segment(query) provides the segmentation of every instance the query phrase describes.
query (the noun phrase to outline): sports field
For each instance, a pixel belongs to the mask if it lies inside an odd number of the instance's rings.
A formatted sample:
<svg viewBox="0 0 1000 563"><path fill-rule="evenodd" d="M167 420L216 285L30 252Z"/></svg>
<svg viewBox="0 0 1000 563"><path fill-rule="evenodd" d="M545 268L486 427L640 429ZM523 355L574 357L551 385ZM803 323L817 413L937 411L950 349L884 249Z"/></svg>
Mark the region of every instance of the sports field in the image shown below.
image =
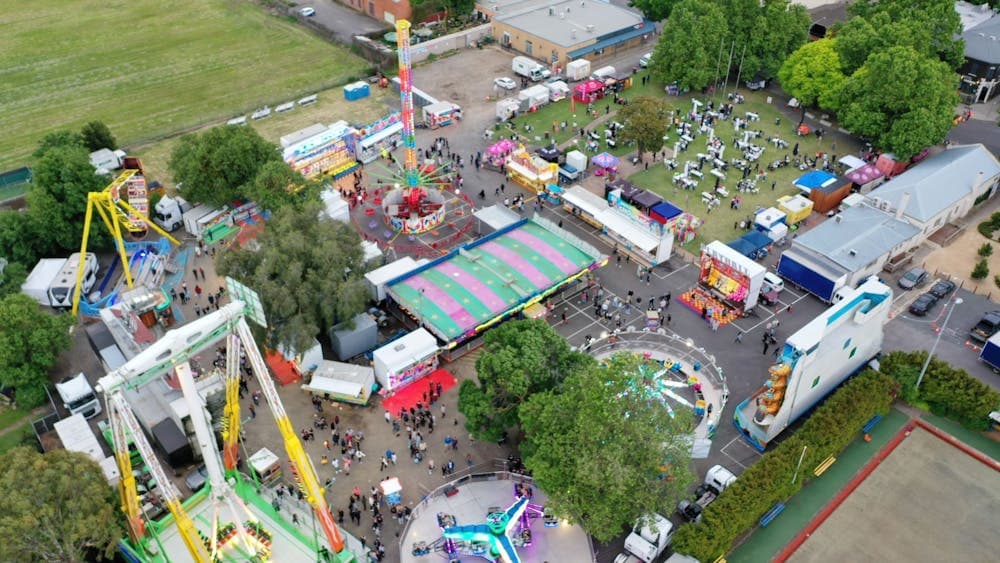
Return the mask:
<svg viewBox="0 0 1000 563"><path fill-rule="evenodd" d="M0 132L0 171L26 164L40 137L59 128L77 129L85 122L96 119L106 122L123 146L194 127L205 122L238 115L265 104L275 105L364 75L366 63L343 48L327 44L292 21L273 17L251 2L232 0L174 0L170 2L86 0L66 2L36 2L28 0L4 0L0 12Z"/></svg>
<svg viewBox="0 0 1000 563"><path fill-rule="evenodd" d="M797 562L828 561L994 561L1000 545L996 531L996 516L1000 511L1000 477L994 461L989 465L920 427L915 427L833 512L787 560Z"/></svg>

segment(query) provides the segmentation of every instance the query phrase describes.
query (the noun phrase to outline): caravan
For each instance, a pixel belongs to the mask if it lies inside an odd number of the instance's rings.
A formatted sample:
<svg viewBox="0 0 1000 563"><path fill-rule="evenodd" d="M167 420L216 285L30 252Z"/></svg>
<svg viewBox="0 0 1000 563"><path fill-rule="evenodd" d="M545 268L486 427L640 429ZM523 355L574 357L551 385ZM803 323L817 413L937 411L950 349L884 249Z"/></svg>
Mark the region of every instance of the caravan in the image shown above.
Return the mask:
<svg viewBox="0 0 1000 563"><path fill-rule="evenodd" d="M54 308L68 308L72 306L74 291L78 277L81 281L81 294L86 296L95 285L98 271L98 262L95 254L87 253L83 261L82 274L79 274L81 267L80 253L74 253L67 259L60 272L53 280L48 290L49 304Z"/></svg>

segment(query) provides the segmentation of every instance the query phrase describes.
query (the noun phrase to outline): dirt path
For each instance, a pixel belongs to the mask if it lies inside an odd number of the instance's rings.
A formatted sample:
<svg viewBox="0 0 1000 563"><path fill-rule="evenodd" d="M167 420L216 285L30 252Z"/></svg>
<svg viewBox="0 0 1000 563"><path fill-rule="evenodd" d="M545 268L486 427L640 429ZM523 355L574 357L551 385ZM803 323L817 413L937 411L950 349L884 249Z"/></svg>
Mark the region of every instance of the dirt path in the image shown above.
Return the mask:
<svg viewBox="0 0 1000 563"><path fill-rule="evenodd" d="M946 247L936 249L929 254L924 262L924 268L930 272L950 277L965 288L976 293L989 295L993 293L1000 294L1000 289L994 281L994 275L1000 275L1000 243L993 241L994 254L986 259L990 268L990 274L982 280L972 280L971 273L975 265L980 259L977 252L982 244L990 241L979 233L976 228L979 223L987 219L991 213L996 212L1000 206L997 201L990 201L965 218L966 230Z"/></svg>

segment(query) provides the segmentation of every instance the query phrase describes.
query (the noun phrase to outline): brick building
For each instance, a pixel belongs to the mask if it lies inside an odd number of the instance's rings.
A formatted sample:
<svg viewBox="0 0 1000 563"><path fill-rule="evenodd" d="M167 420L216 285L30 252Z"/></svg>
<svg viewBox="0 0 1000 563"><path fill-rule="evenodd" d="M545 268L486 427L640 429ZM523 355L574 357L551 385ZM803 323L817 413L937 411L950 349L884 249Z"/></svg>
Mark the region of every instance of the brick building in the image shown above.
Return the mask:
<svg viewBox="0 0 1000 563"><path fill-rule="evenodd" d="M409 0L340 0L341 3L378 20L394 24L397 19L411 19L412 11Z"/></svg>

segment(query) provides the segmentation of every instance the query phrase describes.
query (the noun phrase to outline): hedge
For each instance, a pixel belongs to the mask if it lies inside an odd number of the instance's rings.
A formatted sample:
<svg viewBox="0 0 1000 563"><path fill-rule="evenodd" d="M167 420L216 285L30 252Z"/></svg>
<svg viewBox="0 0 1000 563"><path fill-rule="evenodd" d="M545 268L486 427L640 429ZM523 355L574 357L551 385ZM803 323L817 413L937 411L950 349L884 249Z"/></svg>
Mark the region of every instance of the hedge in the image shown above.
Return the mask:
<svg viewBox="0 0 1000 563"><path fill-rule="evenodd" d="M924 351L906 352L896 351L884 355L880 361L882 371L896 379L901 386L903 399L911 403L924 402L933 413L954 420L970 430L984 431L990 428L989 413L1000 406L1000 393L970 375L964 370L956 368L934 357L929 365L918 391L915 387L917 378L928 353Z"/></svg>
<svg viewBox="0 0 1000 563"><path fill-rule="evenodd" d="M813 469L828 457L837 454L856 438L863 425L877 414L886 414L898 390L898 383L887 374L867 369L839 388L812 414L799 430L750 467L705 510L699 524L682 524L673 540L674 549L679 553L688 554L702 561L713 561L731 550L735 540L755 526L760 518L777 502L786 500L801 489ZM804 447L807 449L796 480L791 482Z"/></svg>

